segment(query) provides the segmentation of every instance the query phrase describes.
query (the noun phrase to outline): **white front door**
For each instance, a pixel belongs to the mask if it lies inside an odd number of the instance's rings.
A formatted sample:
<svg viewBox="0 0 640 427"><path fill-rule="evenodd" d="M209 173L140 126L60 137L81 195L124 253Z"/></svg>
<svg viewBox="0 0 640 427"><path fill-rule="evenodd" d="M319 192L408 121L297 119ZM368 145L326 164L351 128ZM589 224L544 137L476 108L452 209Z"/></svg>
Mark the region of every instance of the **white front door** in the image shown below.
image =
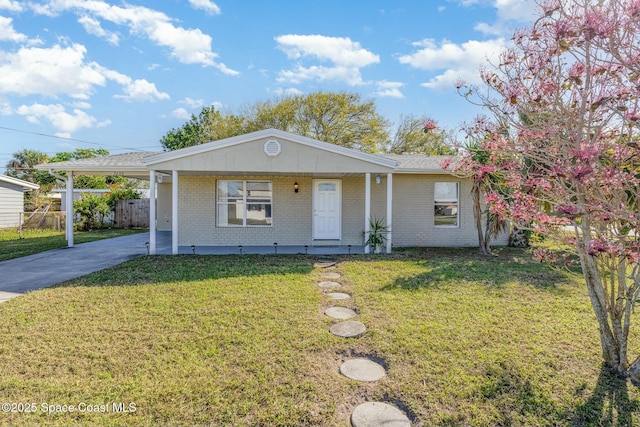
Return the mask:
<svg viewBox="0 0 640 427"><path fill-rule="evenodd" d="M313 181L313 240L340 240L341 236L341 180L327 180L317 179Z"/></svg>

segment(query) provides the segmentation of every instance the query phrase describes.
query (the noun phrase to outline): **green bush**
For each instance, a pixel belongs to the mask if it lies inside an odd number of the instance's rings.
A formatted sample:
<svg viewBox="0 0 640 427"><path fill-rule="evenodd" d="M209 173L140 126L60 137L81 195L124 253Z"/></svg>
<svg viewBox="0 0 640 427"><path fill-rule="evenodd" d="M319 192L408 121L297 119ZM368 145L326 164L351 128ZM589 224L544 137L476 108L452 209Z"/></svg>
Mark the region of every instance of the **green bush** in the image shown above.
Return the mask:
<svg viewBox="0 0 640 427"><path fill-rule="evenodd" d="M115 210L117 200L127 200L140 199L140 195L138 190L131 188L127 187L125 188L112 188L110 193L106 195L108 204L111 211Z"/></svg>
<svg viewBox="0 0 640 427"><path fill-rule="evenodd" d="M95 229L99 229L104 227L104 221L111 211L108 201L108 196L89 194L83 194L81 199L74 201L74 209L76 214L80 216L80 220L75 225L76 229L85 231Z"/></svg>

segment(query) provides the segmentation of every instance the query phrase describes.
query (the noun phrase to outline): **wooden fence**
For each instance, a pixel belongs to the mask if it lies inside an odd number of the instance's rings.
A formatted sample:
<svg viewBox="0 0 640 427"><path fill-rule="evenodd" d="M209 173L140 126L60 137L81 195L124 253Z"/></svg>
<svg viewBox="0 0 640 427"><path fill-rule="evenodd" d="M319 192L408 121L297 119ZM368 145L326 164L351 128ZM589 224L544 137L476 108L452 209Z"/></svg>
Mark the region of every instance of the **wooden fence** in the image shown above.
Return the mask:
<svg viewBox="0 0 640 427"><path fill-rule="evenodd" d="M149 199L138 199L134 200L117 200L114 212L114 219L113 223L115 228L128 228L137 227L144 228L149 227Z"/></svg>

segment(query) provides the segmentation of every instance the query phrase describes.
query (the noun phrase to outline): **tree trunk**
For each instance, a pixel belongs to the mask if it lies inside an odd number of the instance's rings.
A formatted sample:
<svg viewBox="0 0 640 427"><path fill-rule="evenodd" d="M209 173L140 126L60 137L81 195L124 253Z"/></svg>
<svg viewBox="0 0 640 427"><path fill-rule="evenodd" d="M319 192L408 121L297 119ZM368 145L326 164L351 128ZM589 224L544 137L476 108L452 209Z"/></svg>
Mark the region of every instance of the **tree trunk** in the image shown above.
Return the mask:
<svg viewBox="0 0 640 427"><path fill-rule="evenodd" d="M589 296L598 324L603 357L604 361L612 371L624 374L627 368L621 364L620 352L621 348L620 343L616 339L612 330L610 321L609 312L607 305L605 291L594 258L586 252L586 247L584 246L578 248L583 273Z"/></svg>
<svg viewBox="0 0 640 427"><path fill-rule="evenodd" d="M482 213L480 197L480 190L479 185L475 184L472 190L473 198L473 211L475 224L477 229L479 248L480 254L485 255L491 255L490 238L488 232L485 232L483 228Z"/></svg>

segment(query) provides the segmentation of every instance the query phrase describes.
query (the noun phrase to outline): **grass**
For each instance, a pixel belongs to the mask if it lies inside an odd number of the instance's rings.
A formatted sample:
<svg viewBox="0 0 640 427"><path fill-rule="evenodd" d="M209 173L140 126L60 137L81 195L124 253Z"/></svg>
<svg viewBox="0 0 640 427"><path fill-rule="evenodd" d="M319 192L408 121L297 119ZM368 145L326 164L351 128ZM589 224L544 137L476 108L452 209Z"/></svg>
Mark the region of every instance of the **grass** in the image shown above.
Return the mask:
<svg viewBox="0 0 640 427"><path fill-rule="evenodd" d="M0 261L26 256L66 246L65 232L51 229L41 229L24 230L19 234L17 229L0 229ZM104 229L84 232L75 232L74 237L74 243L79 244L98 240L127 235L140 232L145 230L119 229Z"/></svg>
<svg viewBox="0 0 640 427"><path fill-rule="evenodd" d="M387 256L344 256L338 266L344 288L354 299L335 303L354 308L369 331L360 339L342 339L327 333L332 322L321 313L331 304L314 284L321 279L311 256L165 256L145 257L51 288L0 304L0 388L4 401L37 403L37 413L5 413L0 418L0 425L176 425L345 426L355 405L369 399L391 402L405 411L417 426L628 426L640 424L640 391L601 368L596 324L579 276L570 272L558 272L531 261L526 251L504 248L494 257L479 257L474 250L406 250ZM360 354L383 362L389 374L376 384L359 383L340 376L338 369L343 360ZM82 402L94 405L135 404L135 412L43 413L41 404L76 405ZM636 327L632 339L638 352Z"/></svg>

